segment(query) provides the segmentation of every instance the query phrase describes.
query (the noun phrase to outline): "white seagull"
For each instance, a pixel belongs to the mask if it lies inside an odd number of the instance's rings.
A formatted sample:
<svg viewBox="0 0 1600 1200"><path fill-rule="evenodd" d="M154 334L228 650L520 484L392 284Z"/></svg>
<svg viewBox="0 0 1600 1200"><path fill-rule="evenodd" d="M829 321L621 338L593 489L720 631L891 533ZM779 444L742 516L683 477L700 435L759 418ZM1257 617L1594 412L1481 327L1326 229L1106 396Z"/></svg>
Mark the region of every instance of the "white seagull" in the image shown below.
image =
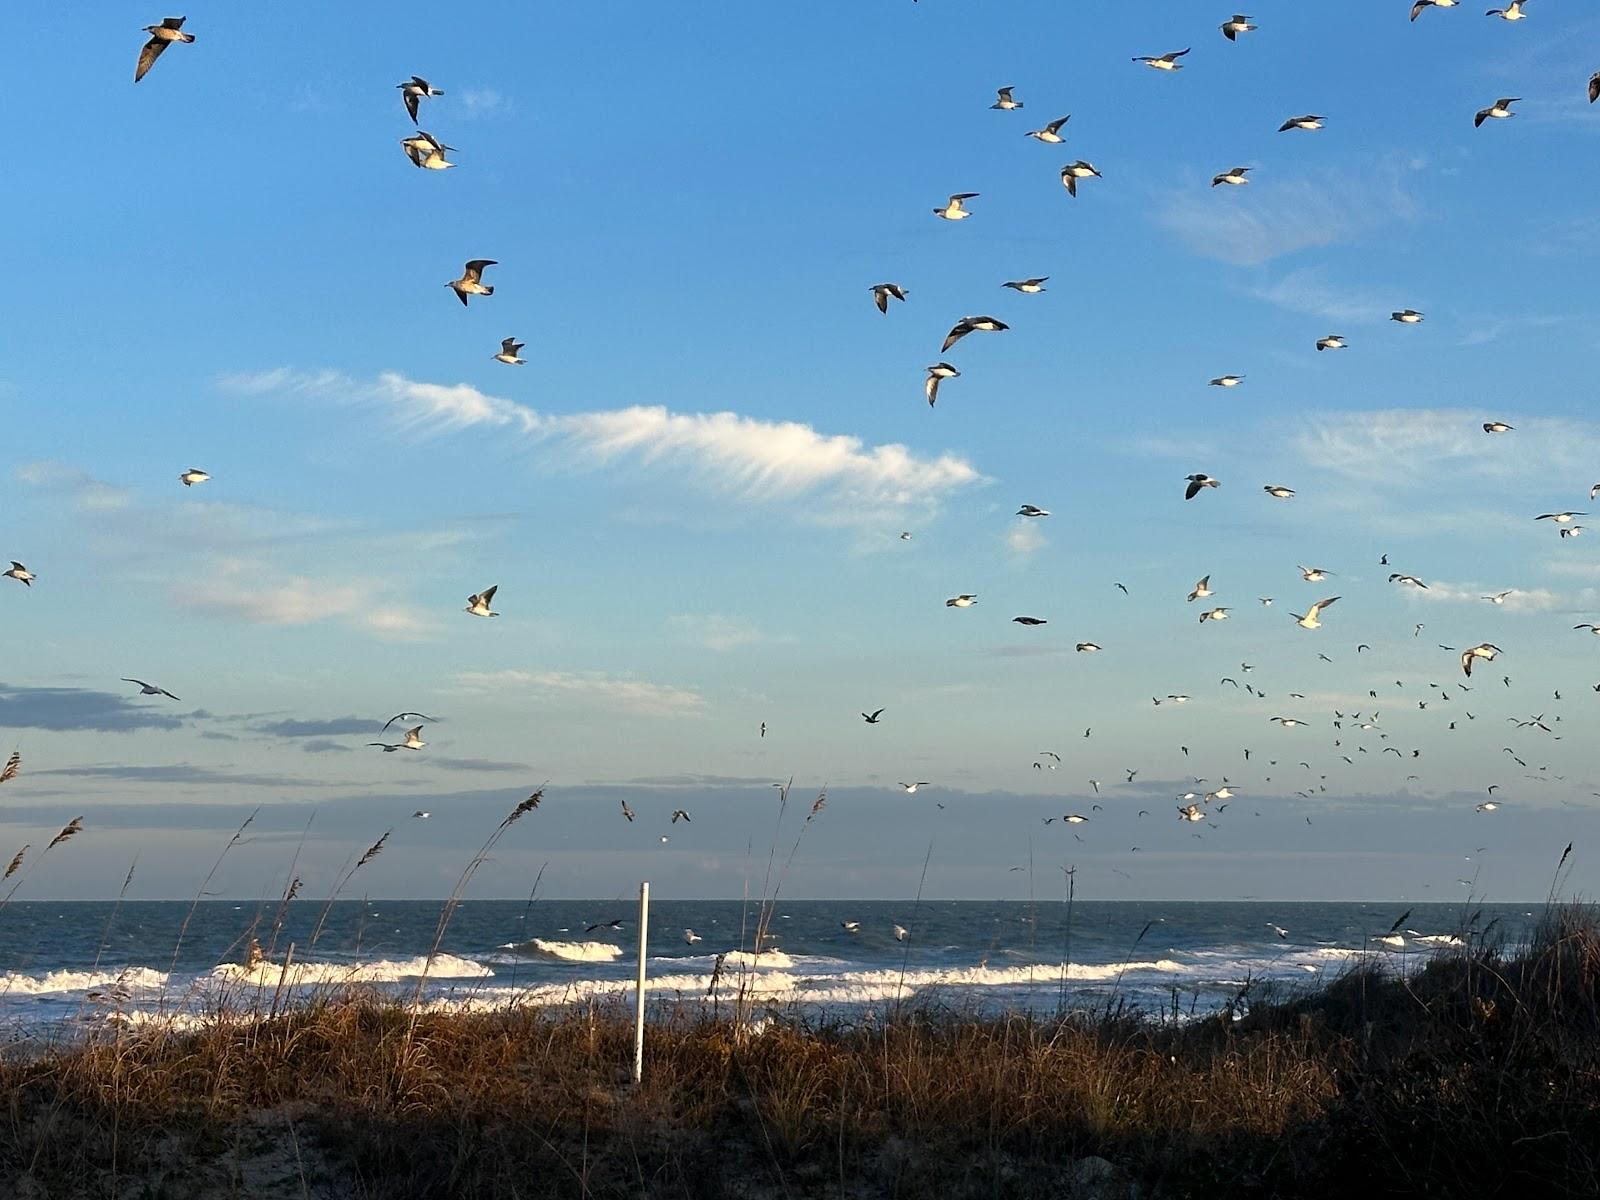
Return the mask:
<svg viewBox="0 0 1600 1200"><path fill-rule="evenodd" d="M1059 131L1070 119L1070 113L1068 115L1050 122L1038 130L1029 131L1024 135L1048 144L1059 144L1064 141Z"/></svg>
<svg viewBox="0 0 1600 1200"><path fill-rule="evenodd" d="M1154 69L1167 72L1181 70L1182 66L1176 60L1190 52L1188 48L1180 51L1172 52L1159 56L1134 56L1132 61L1144 64Z"/></svg>
<svg viewBox="0 0 1600 1200"><path fill-rule="evenodd" d="M1296 623L1303 628L1310 630L1320 628L1319 616L1322 611L1336 602L1341 597L1335 596L1320 601L1310 606L1305 614L1295 616Z"/></svg>
<svg viewBox="0 0 1600 1200"><path fill-rule="evenodd" d="M135 83L141 80L168 46L174 42L191 43L195 41L194 35L181 31L186 17L167 17L160 24L143 28L151 36L141 50L136 68Z"/></svg>
<svg viewBox="0 0 1600 1200"><path fill-rule="evenodd" d="M206 472L196 468L191 468L179 475L180 481L187 487L209 481L212 477Z"/></svg>
<svg viewBox="0 0 1600 1200"><path fill-rule="evenodd" d="M1321 130L1324 126L1325 117L1313 113L1289 118L1279 128L1279 132L1294 130L1301 130L1312 131Z"/></svg>
<svg viewBox="0 0 1600 1200"><path fill-rule="evenodd" d="M970 607L975 605L977 598L976 594L962 594L952 598L945 600L946 607L965 608Z"/></svg>
<svg viewBox="0 0 1600 1200"><path fill-rule="evenodd" d="M1507 21L1516 21L1525 19L1523 8L1525 0L1511 0L1505 9L1491 9L1486 12L1487 16L1499 17Z"/></svg>
<svg viewBox="0 0 1600 1200"><path fill-rule="evenodd" d="M1008 330L1009 326L992 316L983 315L964 317L955 324L947 335L941 347L941 352L946 352L957 342L974 331L994 332Z"/></svg>
<svg viewBox="0 0 1600 1200"><path fill-rule="evenodd" d="M872 285L870 290L872 294L874 303L881 313L887 313L891 298L904 302L907 296L906 290L898 284L889 282Z"/></svg>
<svg viewBox="0 0 1600 1200"><path fill-rule="evenodd" d="M1209 381L1209 386L1217 386L1227 388L1237 387L1247 377L1240 375L1233 375L1229 374L1214 378Z"/></svg>
<svg viewBox="0 0 1600 1200"><path fill-rule="evenodd" d="M1012 289L1024 294L1038 294L1047 290L1042 286L1050 277L1035 277L1016 281L1008 281L1002 284L1003 287Z"/></svg>
<svg viewBox="0 0 1600 1200"><path fill-rule="evenodd" d="M1315 347L1319 352L1327 350L1339 350L1347 347L1347 343L1342 335L1332 334L1318 340Z"/></svg>
<svg viewBox="0 0 1600 1200"><path fill-rule="evenodd" d="M479 593L469 596L465 611L474 616L487 617L495 617L501 614L491 610L491 605L498 585L493 585Z"/></svg>
<svg viewBox="0 0 1600 1200"><path fill-rule="evenodd" d="M1393 321L1406 324L1415 324L1420 323L1425 319L1422 313L1409 308L1403 310L1392 312L1390 318Z"/></svg>
<svg viewBox="0 0 1600 1200"><path fill-rule="evenodd" d="M9 569L3 573L3 577L9 577L21 582L26 586L31 587L31 582L38 577L27 569L23 563L11 559Z"/></svg>
<svg viewBox="0 0 1600 1200"><path fill-rule="evenodd" d="M1317 567L1307 567L1302 565L1298 567L1304 581L1309 582L1321 582L1333 573Z"/></svg>
<svg viewBox="0 0 1600 1200"><path fill-rule="evenodd" d="M418 121L419 102L424 98L442 96L444 92L432 87L426 80L414 75L409 81L395 86L402 91L402 97L407 111L414 123Z"/></svg>
<svg viewBox="0 0 1600 1200"><path fill-rule="evenodd" d="M1030 518L1042 518L1051 516L1050 511L1031 504L1023 504L1019 509L1015 515Z"/></svg>
<svg viewBox="0 0 1600 1200"><path fill-rule="evenodd" d="M445 154L455 149L441 143L430 133L420 130L415 134L401 140L402 147L414 166L422 169L437 170L451 169L456 165L445 158Z"/></svg>
<svg viewBox="0 0 1600 1200"><path fill-rule="evenodd" d="M932 210L935 215L943 219L954 221L965 219L971 215L970 211L963 206L964 201L979 197L979 193L957 193L949 196L946 206Z"/></svg>
<svg viewBox="0 0 1600 1200"><path fill-rule="evenodd" d="M1474 658L1481 658L1492 662L1496 656L1500 652L1500 648L1490 643L1482 643L1461 652L1461 663L1464 674L1470 677Z"/></svg>
<svg viewBox="0 0 1600 1200"><path fill-rule="evenodd" d="M1296 494L1295 490L1286 486L1277 484L1265 485L1263 490L1274 498L1282 500L1293 498Z"/></svg>
<svg viewBox="0 0 1600 1200"><path fill-rule="evenodd" d="M482 275L485 268L497 264L495 260L478 260L469 260L465 265L461 277L445 284L453 289L463 306L468 306L468 296L477 295L486 297L494 295L494 286L482 284Z"/></svg>
<svg viewBox="0 0 1600 1200"><path fill-rule="evenodd" d="M1188 483L1185 492L1185 500L1193 500L1204 488L1219 488L1221 482L1203 473L1198 473L1187 476Z"/></svg>
<svg viewBox="0 0 1600 1200"><path fill-rule="evenodd" d="M1247 174L1252 168L1240 166L1231 168L1227 171L1214 176L1212 182L1213 187L1220 185L1243 186L1249 183Z"/></svg>
<svg viewBox="0 0 1600 1200"><path fill-rule="evenodd" d="M1101 178L1101 173L1088 161L1081 159L1061 168L1061 182L1071 196L1076 197L1077 193L1077 180L1090 177Z"/></svg>
<svg viewBox="0 0 1600 1200"><path fill-rule="evenodd" d="M1509 106L1521 99L1513 97L1511 98L1499 98L1490 106L1477 112L1474 119L1474 127L1481 127L1487 119L1506 119L1515 115Z"/></svg>
<svg viewBox="0 0 1600 1200"><path fill-rule="evenodd" d="M1209 585L1210 574L1200 579L1188 595L1187 599L1190 603L1197 599L1208 598L1214 594Z"/></svg>
<svg viewBox="0 0 1600 1200"><path fill-rule="evenodd" d="M940 384L943 379L959 377L960 371L948 363L942 361L926 368L928 374L925 380L925 394L930 408L935 405Z"/></svg>
<svg viewBox="0 0 1600 1200"><path fill-rule="evenodd" d="M1249 23L1251 18L1242 14L1236 14L1220 26L1221 31L1228 40L1235 42L1238 34L1255 31L1258 27Z"/></svg>
<svg viewBox="0 0 1600 1200"><path fill-rule="evenodd" d="M1514 427L1502 421L1493 421L1484 423L1482 427L1485 433L1498 434L1514 431Z"/></svg>
<svg viewBox="0 0 1600 1200"><path fill-rule="evenodd" d="M1009 111L1024 108L1024 103L1013 98L1014 85L997 88L997 102L990 107L993 109Z"/></svg>
<svg viewBox="0 0 1600 1200"><path fill-rule="evenodd" d="M1415 0L1410 13L1410 20L1414 22L1423 10L1430 7L1437 7L1446 8L1456 6L1460 0Z"/></svg>
<svg viewBox="0 0 1600 1200"><path fill-rule="evenodd" d="M162 687L134 678L121 677L122 681L135 683L139 686L141 695L158 696L165 696L176 701L180 699Z"/></svg>
<svg viewBox="0 0 1600 1200"><path fill-rule="evenodd" d="M523 365L525 360L520 357L520 353L526 343L516 341L512 336L502 340L500 351L492 356L494 360L509 365Z"/></svg>

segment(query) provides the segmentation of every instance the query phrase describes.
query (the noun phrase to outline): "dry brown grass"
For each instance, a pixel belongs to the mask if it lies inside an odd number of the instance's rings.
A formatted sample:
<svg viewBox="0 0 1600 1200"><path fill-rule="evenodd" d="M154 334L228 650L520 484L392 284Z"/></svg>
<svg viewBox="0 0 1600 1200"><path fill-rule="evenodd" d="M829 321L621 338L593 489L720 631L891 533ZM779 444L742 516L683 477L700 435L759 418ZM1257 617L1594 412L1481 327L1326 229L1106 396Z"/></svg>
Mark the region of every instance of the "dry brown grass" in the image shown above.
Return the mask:
<svg viewBox="0 0 1600 1200"><path fill-rule="evenodd" d="M644 1086L627 1086L632 1027L624 1011L592 1008L450 1016L353 995L254 1023L221 1024L198 1031L107 1034L0 1067L7 1121L0 1128L0 1194L83 1196L341 1195L362 1196L983 1197L1072 1196L1077 1159L1106 1157L1148 1196L1600 1195L1600 930L1586 912L1556 911L1527 955L1506 959L1490 946L1441 958L1409 980L1362 968L1315 995L1176 1027L1111 1015L1050 1020L905 1010L885 1023L769 1024L754 1035L685 1008L651 1026Z"/></svg>

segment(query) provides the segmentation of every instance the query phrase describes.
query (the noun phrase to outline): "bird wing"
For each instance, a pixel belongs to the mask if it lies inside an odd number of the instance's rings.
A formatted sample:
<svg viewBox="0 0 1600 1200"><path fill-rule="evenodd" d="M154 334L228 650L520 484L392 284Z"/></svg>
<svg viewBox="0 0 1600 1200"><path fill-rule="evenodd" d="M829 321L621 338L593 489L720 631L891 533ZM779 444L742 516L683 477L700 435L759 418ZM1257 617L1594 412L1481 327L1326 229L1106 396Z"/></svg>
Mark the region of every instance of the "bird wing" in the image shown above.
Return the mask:
<svg viewBox="0 0 1600 1200"><path fill-rule="evenodd" d="M418 122L419 95L406 89L403 93L403 101L407 111L414 123ZM403 89L406 85L400 85Z"/></svg>
<svg viewBox="0 0 1600 1200"><path fill-rule="evenodd" d="M1195 481L1191 481L1186 488L1185 495L1185 500L1192 500L1202 489L1203 485Z"/></svg>
<svg viewBox="0 0 1600 1200"><path fill-rule="evenodd" d="M486 606L492 603L498 585L492 585L481 593L479 597Z"/></svg>
<svg viewBox="0 0 1600 1200"><path fill-rule="evenodd" d="M1049 123L1045 127L1046 131L1053 134L1058 132L1061 127L1070 120L1070 114ZM1597 74L1595 80L1591 81L1591 92L1595 91L1600 84L1600 74Z"/></svg>
<svg viewBox="0 0 1600 1200"><path fill-rule="evenodd" d="M953 345L972 331L971 325L964 320L958 322L949 332L941 347L941 353L949 350Z"/></svg>
<svg viewBox="0 0 1600 1200"><path fill-rule="evenodd" d="M958 202L977 197L981 194L977 193L960 193L958 194L952 194L949 199L953 202Z"/></svg>
<svg viewBox="0 0 1600 1200"><path fill-rule="evenodd" d="M1335 603L1340 597L1336 596L1319 601L1310 607L1307 615L1312 615L1320 613L1321 611Z"/></svg>
<svg viewBox="0 0 1600 1200"><path fill-rule="evenodd" d="M879 311L886 314L888 306L889 295L886 289L880 288L874 288L873 291L874 302Z"/></svg>
<svg viewBox="0 0 1600 1200"><path fill-rule="evenodd" d="M139 57L134 82L139 83L165 49L168 43L160 38L152 37L142 48Z"/></svg>
<svg viewBox="0 0 1600 1200"><path fill-rule="evenodd" d="M473 282L481 282L481 277L484 269L489 266L496 265L496 260L470 260L465 264L464 273L464 278Z"/></svg>
<svg viewBox="0 0 1600 1200"><path fill-rule="evenodd" d="M181 702L181 699L163 688L156 689L163 695Z"/></svg>

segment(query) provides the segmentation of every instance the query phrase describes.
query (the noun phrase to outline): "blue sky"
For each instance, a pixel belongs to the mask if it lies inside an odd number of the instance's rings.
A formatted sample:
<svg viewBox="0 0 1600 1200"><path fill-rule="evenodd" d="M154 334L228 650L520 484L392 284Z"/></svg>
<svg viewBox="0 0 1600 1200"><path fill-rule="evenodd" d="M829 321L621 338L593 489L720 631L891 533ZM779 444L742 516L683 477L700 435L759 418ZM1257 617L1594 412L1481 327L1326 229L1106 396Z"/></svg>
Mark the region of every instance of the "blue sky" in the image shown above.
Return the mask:
<svg viewBox="0 0 1600 1200"><path fill-rule="evenodd" d="M26 760L0 806L0 847L41 844L79 812L89 831L28 878L23 896L107 895L139 853L135 895L188 895L232 828L259 804L258 839L230 858L221 886L244 897L274 891L313 808L304 863L326 874L392 824L400 831L360 884L374 895L442 895L483 831L542 781L551 798L478 879L481 894L521 895L541 862L554 895L624 895L646 874L677 895L738 895L772 839L772 780L833 797L794 865L793 895L907 895L932 840L929 895L1016 895L1019 862L1078 866L1087 895L1437 898L1465 875L1494 900L1539 894L1561 846L1597 830L1600 642L1570 627L1600 617L1600 533L1563 541L1537 513L1583 508L1600 471L1600 427L1592 419L1599 117L1583 90L1600 63L1600 17L1541 1L1520 25L1398 3L1262 5L1258 31L1231 45L1193 5L922 4L475 6L441 24L436 5L190 6L187 44L130 83L142 35L122 5L41 12L10 89L26 143L7 166L11 277L0 325L4 546L40 579L5 586L0 727ZM412 128L393 85L415 71L442 88L421 123L458 150L449 172L413 171L397 144ZM383 718L406 708L441 716L418 755L365 749ZM1194 775L1238 789L1236 805L1195 829L1171 819ZM469 257L493 257L496 294L463 309L443 286ZM1452 647L1484 641L1506 651L1464 694ZM1233 620L1201 626L1185 595L1207 573ZM1012 327L937 349L955 318L990 312ZM964 372L925 405L922 368L944 356ZM1523 96L1515 119L1473 128L1472 114L1501 95ZM1069 199L1056 173L1079 156L1103 171ZM1286 615L1333 593L1343 597L1314 634ZM930 215L953 190L982 193L959 225ZM1162 76L1129 59L1188 47L1184 71ZM121 675L158 680L184 701L136 700ZM500 619L467 617L465 596L493 582ZM1376 710L1379 731L1334 730L1334 711ZM910 292L881 317L867 288L886 279ZM1064 147L1021 136L1068 112ZM527 342L524 368L490 360L506 335ZM1198 470L1224 484L1185 504L1183 477ZM1319 133L1276 131L1304 111L1329 117ZM1207 186L1235 164L1254 168L1248 188ZM1430 589L1390 586L1380 555ZM1044 816L1104 806L1074 831ZM1297 563L1336 571L1329 584L1302 583ZM1048 274L1038 297L998 285ZM175 480L190 465L215 476L194 490ZM698 816L658 841L680 803ZM1005 83L1027 107L989 109ZM1552 734L1508 724L1544 712ZM1473 812L1493 782L1502 810Z"/></svg>

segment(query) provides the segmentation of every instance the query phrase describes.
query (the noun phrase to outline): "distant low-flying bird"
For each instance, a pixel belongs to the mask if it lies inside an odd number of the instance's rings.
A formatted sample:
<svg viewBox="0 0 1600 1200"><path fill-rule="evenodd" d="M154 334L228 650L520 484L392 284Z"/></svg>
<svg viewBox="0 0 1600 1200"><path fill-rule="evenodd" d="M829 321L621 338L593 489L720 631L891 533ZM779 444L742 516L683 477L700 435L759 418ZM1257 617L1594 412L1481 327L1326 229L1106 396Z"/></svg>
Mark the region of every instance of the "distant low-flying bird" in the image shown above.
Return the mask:
<svg viewBox="0 0 1600 1200"><path fill-rule="evenodd" d="M452 288L463 306L467 306L469 296L476 295L487 297L494 294L494 286L482 284L482 275L485 268L497 264L496 260L486 260L479 259L467 261L461 277L445 284Z"/></svg>
<svg viewBox="0 0 1600 1200"><path fill-rule="evenodd" d="M945 601L945 607L964 608L974 606L978 597L974 594L962 594Z"/></svg>
<svg viewBox="0 0 1600 1200"><path fill-rule="evenodd" d="M1464 674L1470 677L1474 659L1481 658L1492 662L1497 654L1501 652L1500 648L1490 643L1482 643L1461 652L1461 663Z"/></svg>
<svg viewBox="0 0 1600 1200"><path fill-rule="evenodd" d="M1563 512L1542 514L1536 517L1535 520L1550 520L1559 525L1564 524L1569 524L1577 517L1588 514L1584 512L1561 511Z"/></svg>
<svg viewBox="0 0 1600 1200"><path fill-rule="evenodd" d="M1090 177L1101 178L1101 173L1088 161L1080 159L1062 168L1060 174L1063 185L1071 196L1076 197L1077 193L1077 180Z"/></svg>
<svg viewBox="0 0 1600 1200"><path fill-rule="evenodd" d="M492 356L494 360L509 365L523 365L525 360L520 357L520 353L524 347L525 343L519 342L510 336L502 340L500 351Z"/></svg>
<svg viewBox="0 0 1600 1200"><path fill-rule="evenodd" d="M843 920L839 922L841 927L845 932L852 933L857 933L860 929L860 922L852 920Z"/></svg>
<svg viewBox="0 0 1600 1200"><path fill-rule="evenodd" d="M1086 823L1090 819L1082 815L1074 813L1065 815L1062 819L1066 824L1079 824Z"/></svg>
<svg viewBox="0 0 1600 1200"><path fill-rule="evenodd" d="M1209 381L1209 386L1217 386L1227 388L1237 387L1247 377L1240 375L1233 375L1229 374L1214 378Z"/></svg>
<svg viewBox="0 0 1600 1200"><path fill-rule="evenodd" d="M1060 135L1060 129L1071 119L1069 114L1050 122L1038 130L1029 131L1024 135L1048 144L1060 144L1065 140Z"/></svg>
<svg viewBox="0 0 1600 1200"><path fill-rule="evenodd" d="M1236 41L1238 34L1255 31L1258 27L1249 23L1251 18L1242 14L1235 14L1220 26L1220 30L1229 41Z"/></svg>
<svg viewBox="0 0 1600 1200"><path fill-rule="evenodd" d="M1306 629L1316 629L1320 627L1319 617L1322 611L1336 602L1341 597L1335 596L1320 601L1310 606L1304 615L1295 616L1296 623Z"/></svg>
<svg viewBox="0 0 1600 1200"><path fill-rule="evenodd" d="M589 933L597 930L604 929L620 930L622 926L622 919L614 919L610 921L597 923L586 926L584 932Z"/></svg>
<svg viewBox="0 0 1600 1200"><path fill-rule="evenodd" d="M412 815L412 819L429 819L431 816L431 812L419 809L414 811Z"/></svg>
<svg viewBox="0 0 1600 1200"><path fill-rule="evenodd" d="M405 731L404 738L402 744L404 748L412 750L419 750L428 744L421 737L423 726L419 725Z"/></svg>
<svg viewBox="0 0 1600 1200"><path fill-rule="evenodd" d="M686 944L693 945L703 940L701 935L697 933L691 928L685 928L683 931L683 939Z"/></svg>
<svg viewBox="0 0 1600 1200"><path fill-rule="evenodd" d="M135 683L139 686L141 695L148 695L152 696L161 695L179 702L180 698L161 687L138 679L127 677L121 677L122 681Z"/></svg>
<svg viewBox="0 0 1600 1200"><path fill-rule="evenodd" d="M874 303L881 313L887 313L890 298L904 302L907 296L906 290L898 284L889 282L873 285L870 290L872 294Z"/></svg>
<svg viewBox="0 0 1600 1200"><path fill-rule="evenodd" d="M1502 421L1493 421L1484 423L1482 427L1485 433L1500 434L1513 431L1514 427Z"/></svg>
<svg viewBox="0 0 1600 1200"><path fill-rule="evenodd" d="M972 213L963 206L965 201L978 197L979 193L957 193L949 196L946 206L932 210L934 215L950 221L957 221L968 218Z"/></svg>
<svg viewBox="0 0 1600 1200"><path fill-rule="evenodd" d="M1520 98L1498 98L1492 105L1477 112L1474 119L1474 127L1481 127L1486 120L1493 119L1506 119L1515 115L1509 106L1521 99Z"/></svg>
<svg viewBox="0 0 1600 1200"><path fill-rule="evenodd" d="M1214 594L1209 584L1210 576L1209 574L1197 581L1187 598L1188 603L1199 599L1208 598Z"/></svg>
<svg viewBox="0 0 1600 1200"><path fill-rule="evenodd" d="M1009 111L1024 108L1024 103L1013 98L1014 85L997 88L997 102L990 107L993 109Z"/></svg>
<svg viewBox="0 0 1600 1200"><path fill-rule="evenodd" d="M26 586L31 587L31 582L38 577L26 568L22 563L15 560L10 560L10 568L1 574L5 577L9 577L21 582Z"/></svg>
<svg viewBox="0 0 1600 1200"><path fill-rule="evenodd" d="M1507 21L1515 21L1525 19L1525 14L1523 10L1525 0L1511 0L1505 9L1495 9L1487 10L1486 15L1500 18Z"/></svg>
<svg viewBox="0 0 1600 1200"><path fill-rule="evenodd" d="M1186 477L1188 482L1185 491L1185 500L1193 500L1204 488L1219 488L1221 482L1203 473L1196 473Z"/></svg>
<svg viewBox="0 0 1600 1200"><path fill-rule="evenodd" d="M446 170L456 166L444 156L455 149L438 141L430 132L419 130L417 133L401 140L403 149L413 165L420 169L437 170Z"/></svg>
<svg viewBox="0 0 1600 1200"><path fill-rule="evenodd" d="M1228 619L1228 615L1231 610L1226 607L1218 607L1202 612L1199 619L1202 624L1208 621L1219 621Z"/></svg>
<svg viewBox="0 0 1600 1200"><path fill-rule="evenodd" d="M894 936L897 941L904 941L909 937L909 932L904 926L894 923L893 928Z"/></svg>
<svg viewBox="0 0 1600 1200"><path fill-rule="evenodd" d="M206 471L195 468L190 468L178 476L184 486L189 487L209 481L211 477Z"/></svg>
<svg viewBox="0 0 1600 1200"><path fill-rule="evenodd" d="M1303 580L1307 582L1322 582L1333 573L1325 569L1313 566L1309 567L1301 565L1297 568L1300 572Z"/></svg>
<svg viewBox="0 0 1600 1200"><path fill-rule="evenodd" d="M689 812L681 808L673 810L671 817L671 823L676 824L681 820L686 823L692 823Z"/></svg>
<svg viewBox="0 0 1600 1200"><path fill-rule="evenodd" d="M1051 515L1050 511L1046 510L1034 505L1025 503L1021 505L1015 515L1030 518L1045 518Z"/></svg>
<svg viewBox="0 0 1600 1200"><path fill-rule="evenodd" d="M1424 590L1428 590L1428 585L1413 575L1392 572L1388 578L1389 582L1415 587Z"/></svg>
<svg viewBox="0 0 1600 1200"><path fill-rule="evenodd" d="M385 753L394 753L406 748L403 743L368 742L366 746L378 748Z"/></svg>
<svg viewBox="0 0 1600 1200"><path fill-rule="evenodd" d="M1413 309L1408 308L1403 310L1392 312L1389 318L1393 321L1405 324L1415 324L1420 323L1425 319L1424 314Z"/></svg>
<svg viewBox="0 0 1600 1200"><path fill-rule="evenodd" d="M1410 20L1414 22L1423 10L1430 7L1437 7L1446 8L1456 6L1459 0L1415 0L1410 12Z"/></svg>
<svg viewBox="0 0 1600 1200"><path fill-rule="evenodd" d="M1475 811L1483 813L1496 811L1499 806L1498 802L1492 801L1485 801L1475 805Z"/></svg>
<svg viewBox="0 0 1600 1200"><path fill-rule="evenodd" d="M935 406L940 383L945 379L959 377L961 372L948 363L942 361L926 368L927 374L925 381L925 394L930 407ZM908 540L908 535L902 534L903 540Z"/></svg>
<svg viewBox="0 0 1600 1200"><path fill-rule="evenodd" d="M1237 166L1214 176L1211 186L1215 187L1220 185L1243 186L1249 183L1247 174L1252 168L1241 166Z"/></svg>
<svg viewBox="0 0 1600 1200"><path fill-rule="evenodd" d="M629 823L635 822L635 814L625 799L620 801L622 814Z"/></svg>
<svg viewBox="0 0 1600 1200"><path fill-rule="evenodd" d="M472 615L483 617L494 617L500 614L491 610L491 605L498 585L493 585L479 593L469 596L465 611Z"/></svg>
<svg viewBox="0 0 1600 1200"><path fill-rule="evenodd" d="M413 75L410 80L396 86L402 93L403 102L409 115L414 122L418 122L419 105L422 99L444 95L443 91L432 87L426 80Z"/></svg>
<svg viewBox="0 0 1600 1200"><path fill-rule="evenodd" d="M1092 653L1100 651L1103 647L1093 642L1086 641L1077 643L1075 647L1076 652L1083 653Z"/></svg>
<svg viewBox="0 0 1600 1200"><path fill-rule="evenodd" d="M869 714L864 711L861 715L865 723L872 724L880 723L881 715L884 710L882 707Z"/></svg>
<svg viewBox="0 0 1600 1200"><path fill-rule="evenodd" d="M1050 277L1034 277L1015 281L1008 281L1002 284L1003 287L1012 289L1024 294L1038 294L1047 290L1042 286Z"/></svg>
<svg viewBox="0 0 1600 1200"><path fill-rule="evenodd" d="M1277 484L1264 485L1263 490L1273 498L1283 500L1293 498L1296 494L1295 490L1286 486Z"/></svg>
<svg viewBox="0 0 1600 1200"><path fill-rule="evenodd" d="M1503 605L1507 597L1514 594L1514 590L1507 590L1491 595L1487 595L1480 598L1498 606Z"/></svg>
<svg viewBox="0 0 1600 1200"><path fill-rule="evenodd" d="M1048 620L1029 616L1019 616L1012 619L1013 623L1017 623L1029 627L1046 625Z"/></svg>
<svg viewBox="0 0 1600 1200"><path fill-rule="evenodd" d="M1270 719L1271 722L1280 724L1284 728L1294 728L1305 724L1305 722L1295 718L1276 716Z"/></svg>
<svg viewBox="0 0 1600 1200"><path fill-rule="evenodd" d="M1559 533L1562 538L1577 538L1587 527L1579 525L1570 525L1559 528Z"/></svg>
<svg viewBox="0 0 1600 1200"><path fill-rule="evenodd" d="M941 352L946 352L961 339L975 331L994 332L1006 330L1010 327L993 316L982 315L963 317L953 326L947 335L941 347Z"/></svg>
<svg viewBox="0 0 1600 1200"><path fill-rule="evenodd" d="M1154 69L1164 71L1173 71L1182 70L1182 65L1175 61L1190 52L1187 48L1180 51L1172 52L1159 56L1134 56L1132 62L1142 63Z"/></svg>
<svg viewBox="0 0 1600 1200"><path fill-rule="evenodd" d="M1589 623L1581 623L1572 627L1576 630L1581 630L1586 629L1595 635L1600 636L1600 625Z"/></svg>
<svg viewBox="0 0 1600 1200"><path fill-rule="evenodd" d="M1337 350L1346 348L1347 343L1343 336L1335 334L1331 334L1318 340L1315 347L1319 352L1327 350Z"/></svg>
<svg viewBox="0 0 1600 1200"><path fill-rule="evenodd" d="M195 41L194 35L181 31L186 17L167 17L158 25L143 27L151 36L141 50L138 60L134 82L140 82L167 47L174 42L191 43Z"/></svg>
<svg viewBox="0 0 1600 1200"><path fill-rule="evenodd" d="M898 784L906 794L915 794L921 787L932 786L928 781L914 781L909 783L905 782L899 782Z"/></svg>

